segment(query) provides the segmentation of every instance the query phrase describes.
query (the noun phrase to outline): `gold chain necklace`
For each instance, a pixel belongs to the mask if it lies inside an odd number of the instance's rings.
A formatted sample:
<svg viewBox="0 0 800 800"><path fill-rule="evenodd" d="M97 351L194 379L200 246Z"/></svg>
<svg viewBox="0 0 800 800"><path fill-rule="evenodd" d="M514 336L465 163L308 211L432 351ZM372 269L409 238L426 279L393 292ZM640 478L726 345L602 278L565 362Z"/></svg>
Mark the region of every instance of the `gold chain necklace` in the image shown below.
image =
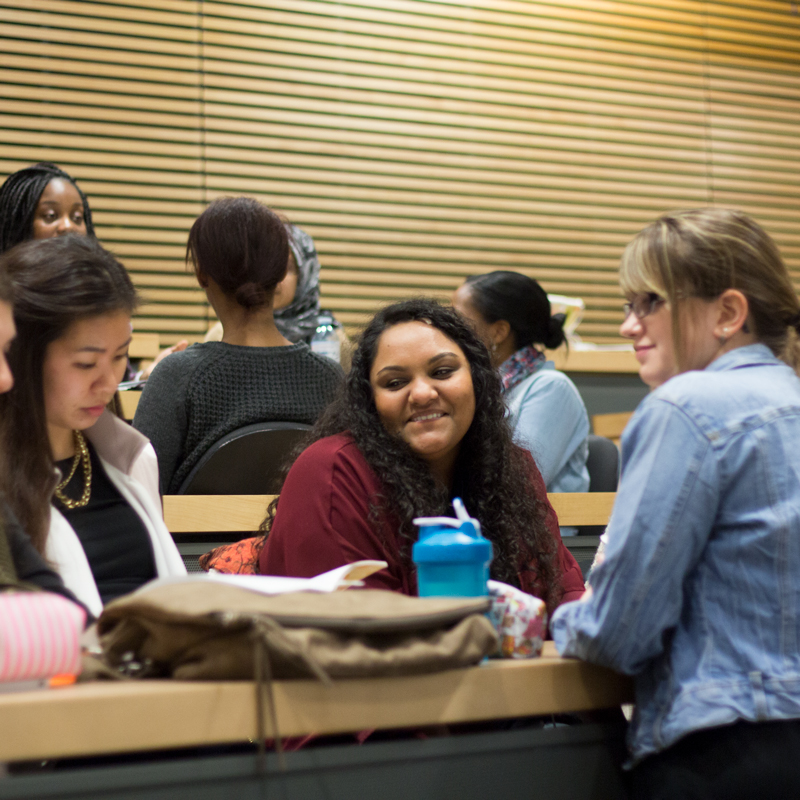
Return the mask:
<svg viewBox="0 0 800 800"><path fill-rule="evenodd" d="M90 453L84 437L78 430L73 431L76 451L71 470L67 478L57 485L54 492L56 498L68 509L83 508L88 502L91 494L91 479L92 475ZM83 461L84 487L81 497L77 500L72 500L65 495L63 491L75 474L78 464Z"/></svg>

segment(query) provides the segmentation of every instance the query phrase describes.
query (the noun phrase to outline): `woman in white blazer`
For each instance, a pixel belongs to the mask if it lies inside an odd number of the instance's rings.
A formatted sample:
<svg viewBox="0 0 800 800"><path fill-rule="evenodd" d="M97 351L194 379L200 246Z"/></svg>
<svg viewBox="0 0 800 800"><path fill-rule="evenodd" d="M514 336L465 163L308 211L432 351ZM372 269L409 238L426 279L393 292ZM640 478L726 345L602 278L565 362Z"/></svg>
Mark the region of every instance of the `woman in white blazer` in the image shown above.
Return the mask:
<svg viewBox="0 0 800 800"><path fill-rule="evenodd" d="M11 281L17 334L7 353L14 379L14 387L0 398L0 488L37 549L59 571L67 587L97 616L105 603L156 577L185 574L183 562L162 519L156 455L147 439L107 410L126 367L136 292L123 266L94 240L84 237L70 236L22 243L0 257L0 268Z"/></svg>

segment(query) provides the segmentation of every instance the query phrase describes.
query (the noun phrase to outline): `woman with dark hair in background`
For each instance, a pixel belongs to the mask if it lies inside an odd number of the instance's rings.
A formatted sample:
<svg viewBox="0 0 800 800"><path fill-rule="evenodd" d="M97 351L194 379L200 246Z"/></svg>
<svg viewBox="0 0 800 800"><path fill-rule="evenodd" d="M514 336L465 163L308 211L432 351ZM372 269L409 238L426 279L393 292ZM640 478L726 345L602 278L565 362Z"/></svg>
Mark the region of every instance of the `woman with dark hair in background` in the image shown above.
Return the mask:
<svg viewBox="0 0 800 800"><path fill-rule="evenodd" d="M51 162L41 162L11 174L0 188L0 254L19 243L31 239L40 239L69 234L95 236L88 200L73 178Z"/></svg>
<svg viewBox="0 0 800 800"><path fill-rule="evenodd" d="M123 266L90 237L61 237L20 244L0 257L0 269L11 282L16 337L7 348L14 386L0 396L0 449L4 455L0 483L9 506L36 548L58 571L66 585L96 617L105 602L133 590L155 576L185 574L184 564L162 519L155 455L147 440L107 410L126 365L136 293Z"/></svg>
<svg viewBox="0 0 800 800"><path fill-rule="evenodd" d="M311 442L290 468L279 498L262 526L269 533L260 558L260 572L274 575L311 576L359 559L386 560L389 568L366 579L365 584L414 595L418 589L410 552L417 535L412 519L449 513L453 497L460 496L494 546L492 576L543 598L552 611L562 600L579 597L584 586L577 565L560 540L555 513L547 500L544 484L529 454L512 443L497 377L485 348L472 329L454 311L427 300L412 300L386 307L375 316L362 334L344 390L312 432Z"/></svg>
<svg viewBox="0 0 800 800"><path fill-rule="evenodd" d="M222 341L197 344L164 360L153 373L144 390L132 424L151 439L158 455L162 493L176 493L201 456L224 435L244 426L264 421L290 421L313 424L341 384L342 372L337 364L311 352L306 344L293 344L278 330L272 313L275 288L286 274L289 246L284 222L268 208L252 198L240 197L215 200L192 225L187 246L187 258L224 328Z"/></svg>
<svg viewBox="0 0 800 800"><path fill-rule="evenodd" d="M310 344L319 324L320 310L320 264L313 239L296 225L287 224L289 251L286 274L276 287L273 300L273 315L275 324L282 335L292 343L304 342ZM345 372L349 371L352 348L352 344L340 324L336 323L335 331L340 345L339 362ZM204 341L220 341L223 336L223 325L217 321L205 334Z"/></svg>
<svg viewBox="0 0 800 800"><path fill-rule="evenodd" d="M530 450L550 492L583 492L589 490L589 477L587 469L589 422L585 407L576 387L568 377L554 368L537 345L553 350L567 341L563 330L564 314L551 315L550 303L546 293L536 281L522 274L508 271L497 271L471 277L454 293L453 304L457 311L470 321L489 349L494 366L499 369L516 441Z"/></svg>
<svg viewBox="0 0 800 800"><path fill-rule="evenodd" d="M311 237L295 225L286 224L289 249L286 274L276 287L273 300L273 317L275 325L282 335L292 343L304 342L309 345L317 327L320 310L319 295L319 281L320 265L314 243ZM223 334L223 325L218 321L206 334L204 341L221 341Z"/></svg>

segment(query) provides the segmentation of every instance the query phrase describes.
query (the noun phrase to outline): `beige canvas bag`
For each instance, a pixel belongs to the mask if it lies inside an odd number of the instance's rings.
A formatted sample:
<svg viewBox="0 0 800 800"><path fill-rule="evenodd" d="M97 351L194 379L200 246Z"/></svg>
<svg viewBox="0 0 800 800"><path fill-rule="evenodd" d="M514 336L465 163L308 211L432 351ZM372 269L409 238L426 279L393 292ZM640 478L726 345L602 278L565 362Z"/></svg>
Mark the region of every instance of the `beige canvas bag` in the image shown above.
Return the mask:
<svg viewBox="0 0 800 800"><path fill-rule="evenodd" d="M144 588L107 605L97 623L105 658L112 667L135 667L144 676L202 680L252 679L258 675L256 660L263 656L272 679L315 677L322 679L414 674L473 665L497 649L497 634L484 614L490 605L487 598L415 598L380 590L354 590L330 593L301 592L268 596L223 583L187 581Z"/></svg>
<svg viewBox="0 0 800 800"><path fill-rule="evenodd" d="M498 636L485 614L489 607L489 598L415 598L381 590L354 590L329 593L301 592L268 596L230 585L211 581L188 581L146 587L106 605L97 625L106 665L132 677L171 677L176 679L215 680L254 679L258 729L257 736L263 769L265 709L269 713L281 768L285 768L272 689L272 679L315 677L325 682L338 678L418 674L473 665L498 648Z"/></svg>

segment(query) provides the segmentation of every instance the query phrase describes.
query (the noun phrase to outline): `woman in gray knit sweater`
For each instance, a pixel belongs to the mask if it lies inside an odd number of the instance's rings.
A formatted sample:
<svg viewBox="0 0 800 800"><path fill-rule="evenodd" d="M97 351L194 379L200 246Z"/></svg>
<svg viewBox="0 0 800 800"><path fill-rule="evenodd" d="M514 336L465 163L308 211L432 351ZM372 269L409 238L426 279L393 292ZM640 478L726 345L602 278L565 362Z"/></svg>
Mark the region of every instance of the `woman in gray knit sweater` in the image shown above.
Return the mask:
<svg viewBox="0 0 800 800"><path fill-rule="evenodd" d="M187 258L224 328L223 341L197 344L162 361L147 382L132 424L150 439L158 456L162 494L176 493L196 463L215 442L233 430L254 423L273 420L313 423L334 395L342 379L342 369L331 360L315 354L304 344L292 344L277 329L273 316L274 289L286 274L289 247L285 225L275 213L254 199L242 197L214 200L195 222L188 237Z"/></svg>

